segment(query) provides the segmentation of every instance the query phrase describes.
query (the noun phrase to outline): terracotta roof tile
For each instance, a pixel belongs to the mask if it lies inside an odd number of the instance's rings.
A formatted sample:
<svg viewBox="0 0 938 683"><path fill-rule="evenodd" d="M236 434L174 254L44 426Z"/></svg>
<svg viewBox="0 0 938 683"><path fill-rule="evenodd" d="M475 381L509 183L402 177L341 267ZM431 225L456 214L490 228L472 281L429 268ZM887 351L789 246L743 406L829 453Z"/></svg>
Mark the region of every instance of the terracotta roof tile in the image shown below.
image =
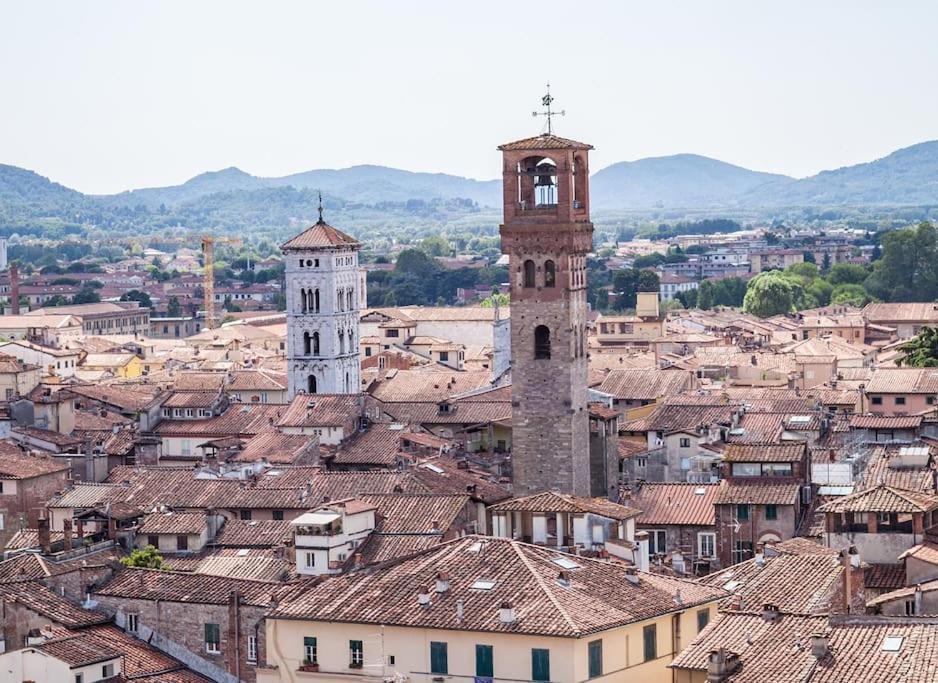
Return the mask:
<svg viewBox="0 0 938 683"><path fill-rule="evenodd" d="M734 444L728 444L723 455L724 460L728 462L789 462L800 461L806 453L805 443L795 443L760 445Z"/></svg>
<svg viewBox="0 0 938 683"><path fill-rule="evenodd" d="M645 483L632 494L629 503L642 511L636 521L639 526L664 525L693 526L713 526L715 522L714 500L719 486L714 484L664 483Z"/></svg>
<svg viewBox="0 0 938 683"><path fill-rule="evenodd" d="M204 513L165 512L156 512L145 516L137 533L143 535L177 534L186 535L196 535L201 534L207 530L207 521Z"/></svg>
<svg viewBox="0 0 938 683"><path fill-rule="evenodd" d="M577 514L590 513L618 521L622 521L635 517L642 513L639 509L615 503L602 498L593 498L581 497L549 491L523 497L515 498L495 504L489 508L490 512L523 512L544 513L561 512Z"/></svg>
<svg viewBox="0 0 938 683"><path fill-rule="evenodd" d="M731 504L794 505L797 501L800 488L798 484L743 483L731 483L724 480L719 486L714 502L719 505Z"/></svg>
<svg viewBox="0 0 938 683"><path fill-rule="evenodd" d="M680 370L669 370L624 368L611 370L598 388L601 392L609 394L620 400L655 400L665 396L675 395L691 387L692 381L691 373Z"/></svg>
<svg viewBox="0 0 938 683"><path fill-rule="evenodd" d="M501 151L529 151L560 149L584 149L589 150L594 148L591 145L564 138L551 134L543 134L538 136L523 139L503 144L497 148Z"/></svg>
<svg viewBox="0 0 938 683"><path fill-rule="evenodd" d="M269 618L303 619L522 634L578 637L714 601L725 595L723 591L691 582L652 574L640 574L636 584L626 579L627 568L613 563L565 555L579 567L569 570L569 581L558 581L561 568L554 560L561 555L555 551L504 539L468 536L432 548L405 559L335 577L299 591L282 601ZM432 593L430 607L419 607L416 597L422 585L433 587L438 572L449 573L449 589L444 593ZM514 623L503 623L499 617L499 606L506 601L512 602L517 615ZM463 619L458 621L455 602L463 601Z"/></svg>
<svg viewBox="0 0 938 683"><path fill-rule="evenodd" d="M281 245L281 250L298 250L328 248L357 248L361 246L360 242L321 220Z"/></svg>
<svg viewBox="0 0 938 683"><path fill-rule="evenodd" d="M938 508L938 495L904 490L891 487L884 484L836 499L817 508L818 512L829 513L860 512L890 512L903 513L926 512Z"/></svg>
<svg viewBox="0 0 938 683"><path fill-rule="evenodd" d="M922 423L923 419L921 415L911 416L891 416L869 415L854 415L850 417L849 426L854 429L882 429L886 430L897 429L917 429Z"/></svg>
<svg viewBox="0 0 938 683"><path fill-rule="evenodd" d="M226 605L232 591L238 591L245 604L266 607L283 589L278 583L170 571L123 567L115 572L111 579L93 591L94 595L199 604Z"/></svg>

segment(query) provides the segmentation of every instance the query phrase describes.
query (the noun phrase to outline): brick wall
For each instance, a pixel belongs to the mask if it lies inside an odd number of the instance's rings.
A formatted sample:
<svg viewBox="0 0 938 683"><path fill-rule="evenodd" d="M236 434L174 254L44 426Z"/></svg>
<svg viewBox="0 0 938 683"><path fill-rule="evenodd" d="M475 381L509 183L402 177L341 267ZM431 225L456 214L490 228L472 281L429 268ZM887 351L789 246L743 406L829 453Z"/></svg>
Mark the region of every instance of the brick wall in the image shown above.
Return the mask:
<svg viewBox="0 0 938 683"><path fill-rule="evenodd" d="M12 495L5 492L11 488L9 482L5 482L4 493L0 495L0 513L3 517L3 528L0 532L0 541L4 546L15 533L20 530L20 519L24 519L24 528L36 528L40 514L44 507L46 501L67 487L67 470L12 482L16 490Z"/></svg>

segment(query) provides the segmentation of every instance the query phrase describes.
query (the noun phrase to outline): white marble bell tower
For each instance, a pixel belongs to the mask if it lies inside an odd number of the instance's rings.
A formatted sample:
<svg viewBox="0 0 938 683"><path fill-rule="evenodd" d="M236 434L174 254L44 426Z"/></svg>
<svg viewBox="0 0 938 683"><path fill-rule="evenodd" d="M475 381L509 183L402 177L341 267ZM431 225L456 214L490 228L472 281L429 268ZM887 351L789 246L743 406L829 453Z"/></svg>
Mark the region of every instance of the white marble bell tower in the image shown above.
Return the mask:
<svg viewBox="0 0 938 683"><path fill-rule="evenodd" d="M290 398L301 392L311 394L354 394L360 392L359 322L360 302L364 300L364 279L359 272L358 255L361 245L357 240L323 222L321 203L318 222L281 246L285 267L287 330L287 367Z"/></svg>

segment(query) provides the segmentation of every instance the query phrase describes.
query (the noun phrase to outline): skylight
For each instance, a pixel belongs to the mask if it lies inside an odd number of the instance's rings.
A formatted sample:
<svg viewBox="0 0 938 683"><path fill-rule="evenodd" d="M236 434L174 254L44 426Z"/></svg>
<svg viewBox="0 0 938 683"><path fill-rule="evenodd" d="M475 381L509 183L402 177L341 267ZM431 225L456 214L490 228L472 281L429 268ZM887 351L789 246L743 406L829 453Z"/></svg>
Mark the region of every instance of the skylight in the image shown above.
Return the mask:
<svg viewBox="0 0 938 683"><path fill-rule="evenodd" d="M247 556L249 553L249 549L239 549L237 553L238 556L241 557Z"/></svg>
<svg viewBox="0 0 938 683"><path fill-rule="evenodd" d="M473 553L477 553L481 552L483 546L482 542L477 542L470 545L467 549L467 551Z"/></svg>
<svg viewBox="0 0 938 683"><path fill-rule="evenodd" d="M811 418L810 416L800 415L791 416L789 421L792 423L803 424L810 422Z"/></svg>
<svg viewBox="0 0 938 683"><path fill-rule="evenodd" d="M729 591L733 591L741 585L741 582L737 580L731 580L723 585L723 589Z"/></svg>
<svg viewBox="0 0 938 683"><path fill-rule="evenodd" d="M927 455L929 451L927 447L921 446L907 446L899 448L899 456L923 456Z"/></svg>
<svg viewBox="0 0 938 683"><path fill-rule="evenodd" d="M901 648L903 640L903 636L886 636L883 641L882 648L883 651L892 652L898 652Z"/></svg>
<svg viewBox="0 0 938 683"><path fill-rule="evenodd" d="M496 586L496 582L492 580L484 579L477 579L470 587L471 589L487 591L492 589Z"/></svg>
<svg viewBox="0 0 938 683"><path fill-rule="evenodd" d="M699 487L694 490L694 494L697 495L702 495L706 494L706 489L702 487Z"/></svg>
<svg viewBox="0 0 938 683"><path fill-rule="evenodd" d="M425 463L424 467L438 474L443 474L444 470L438 466L430 463Z"/></svg>
<svg viewBox="0 0 938 683"><path fill-rule="evenodd" d="M550 560L554 563L564 569L571 570L580 568L581 566L569 558L563 557L557 557Z"/></svg>

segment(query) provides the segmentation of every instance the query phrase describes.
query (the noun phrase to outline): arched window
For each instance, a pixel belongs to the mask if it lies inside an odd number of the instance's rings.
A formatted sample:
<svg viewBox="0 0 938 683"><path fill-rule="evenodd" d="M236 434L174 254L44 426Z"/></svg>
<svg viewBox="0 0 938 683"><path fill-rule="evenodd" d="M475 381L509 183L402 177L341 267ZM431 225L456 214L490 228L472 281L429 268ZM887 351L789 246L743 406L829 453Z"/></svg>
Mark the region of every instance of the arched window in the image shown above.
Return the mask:
<svg viewBox="0 0 938 683"><path fill-rule="evenodd" d="M308 393L313 394L317 393L317 381L315 375L308 375Z"/></svg>
<svg viewBox="0 0 938 683"><path fill-rule="evenodd" d="M306 314L307 310L307 303L308 305L307 296L307 292L304 288L300 290L301 306L301 312Z"/></svg>
<svg viewBox="0 0 938 683"><path fill-rule="evenodd" d="M551 353L550 331L548 327L544 325L538 325L534 331L534 355L535 359L550 359Z"/></svg>
<svg viewBox="0 0 938 683"><path fill-rule="evenodd" d="M524 262L523 271L524 269L524 288L531 288L535 287L535 266L534 261L529 259Z"/></svg>
<svg viewBox="0 0 938 683"><path fill-rule="evenodd" d="M339 351L340 354L344 354L345 350L345 341L344 332L341 330L338 331Z"/></svg>
<svg viewBox="0 0 938 683"><path fill-rule="evenodd" d="M555 265L554 261L550 260L547 260L544 267L545 271L545 287L551 288L555 287L556 280Z"/></svg>
<svg viewBox="0 0 938 683"><path fill-rule="evenodd" d="M303 337L304 355L310 356L311 352L311 337L309 332L304 332Z"/></svg>
<svg viewBox="0 0 938 683"><path fill-rule="evenodd" d="M353 310L354 306L354 292L350 287L347 291L347 306L348 310Z"/></svg>
<svg viewBox="0 0 938 683"><path fill-rule="evenodd" d="M312 355L317 356L320 354L320 336L318 331L313 333L312 338Z"/></svg>
<svg viewBox="0 0 938 683"><path fill-rule="evenodd" d="M314 293L313 298L312 304L311 308L318 314L320 310L320 290L317 288Z"/></svg>
<svg viewBox="0 0 938 683"><path fill-rule="evenodd" d="M345 373L345 393L351 393L350 390L350 377L349 373Z"/></svg>

